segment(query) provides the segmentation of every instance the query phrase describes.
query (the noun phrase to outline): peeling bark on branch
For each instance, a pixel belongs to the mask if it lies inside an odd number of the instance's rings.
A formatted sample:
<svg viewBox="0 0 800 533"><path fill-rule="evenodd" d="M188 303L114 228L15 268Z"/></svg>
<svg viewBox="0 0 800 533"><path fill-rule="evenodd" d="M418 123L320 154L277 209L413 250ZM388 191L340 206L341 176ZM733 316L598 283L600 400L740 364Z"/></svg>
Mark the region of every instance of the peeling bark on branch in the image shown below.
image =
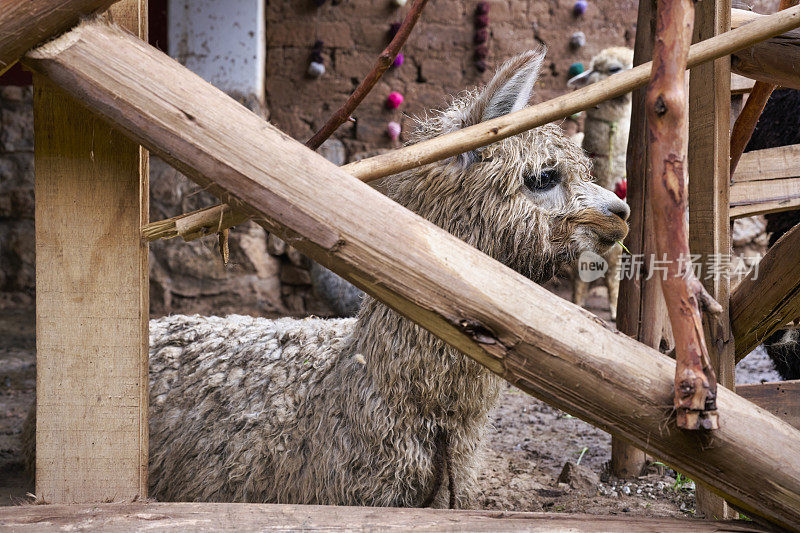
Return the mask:
<svg viewBox="0 0 800 533"><path fill-rule="evenodd" d="M676 367L674 399L678 427L689 429L716 429L718 425L716 409L716 378L706 350L700 306L713 313L721 309L696 278L690 263L688 225L686 220L687 198L687 130L688 112L685 85L685 74L694 18L693 0L661 0L658 4L651 80L647 88L646 107L651 145L649 155L653 171L650 202L655 216L657 257L666 260L666 269L661 282L676 343Z"/></svg>

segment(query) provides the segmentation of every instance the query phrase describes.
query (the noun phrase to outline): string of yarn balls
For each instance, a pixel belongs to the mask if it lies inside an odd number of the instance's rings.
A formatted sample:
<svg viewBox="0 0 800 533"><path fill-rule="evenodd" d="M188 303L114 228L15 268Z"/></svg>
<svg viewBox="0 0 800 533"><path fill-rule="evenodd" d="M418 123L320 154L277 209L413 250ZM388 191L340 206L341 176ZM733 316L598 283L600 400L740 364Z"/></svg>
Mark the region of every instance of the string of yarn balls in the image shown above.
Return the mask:
<svg viewBox="0 0 800 533"><path fill-rule="evenodd" d="M576 0L576 1L573 7L573 12L575 16L580 16L584 14L588 8L588 4L587 0Z"/></svg>
<svg viewBox="0 0 800 533"><path fill-rule="evenodd" d="M403 103L404 99L403 95L399 92L393 91L388 96L386 100L385 104L388 109L396 109Z"/></svg>
<svg viewBox="0 0 800 533"><path fill-rule="evenodd" d="M585 68L583 63L578 62L570 65L568 72L568 77L571 78L580 74L584 72Z"/></svg>
<svg viewBox="0 0 800 533"><path fill-rule="evenodd" d="M476 47L474 55L476 69L481 73L487 70L486 58L488 57L488 48L487 44L488 39L489 9L489 4L484 1L476 3L475 14L475 23L476 29L473 40Z"/></svg>
<svg viewBox="0 0 800 533"><path fill-rule="evenodd" d="M398 122L394 121L390 121L387 125L387 132L389 136L392 140L398 140L401 132L401 126Z"/></svg>
<svg viewBox="0 0 800 533"><path fill-rule="evenodd" d="M312 52L310 56L311 60L307 70L308 75L314 78L318 78L325 74L324 58L322 56L321 52L324 45L323 41L317 39L312 48Z"/></svg>
<svg viewBox="0 0 800 533"><path fill-rule="evenodd" d="M573 33L570 39L569 43L572 48L576 49L585 46L586 42L586 35L581 31Z"/></svg>
<svg viewBox="0 0 800 533"><path fill-rule="evenodd" d="M625 201L627 194L627 180L623 178L623 179L617 182L614 189L615 194L621 199Z"/></svg>
<svg viewBox="0 0 800 533"><path fill-rule="evenodd" d="M392 66L395 68L400 67L404 62L404 55L402 52L398 53L393 62Z"/></svg>

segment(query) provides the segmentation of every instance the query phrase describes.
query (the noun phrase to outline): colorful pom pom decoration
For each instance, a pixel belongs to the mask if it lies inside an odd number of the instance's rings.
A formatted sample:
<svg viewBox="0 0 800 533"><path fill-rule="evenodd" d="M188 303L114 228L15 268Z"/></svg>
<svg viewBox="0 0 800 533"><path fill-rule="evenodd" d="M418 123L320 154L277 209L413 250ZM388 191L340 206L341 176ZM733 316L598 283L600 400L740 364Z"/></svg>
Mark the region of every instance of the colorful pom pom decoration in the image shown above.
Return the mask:
<svg viewBox="0 0 800 533"><path fill-rule="evenodd" d="M484 44L480 45L475 48L475 58L479 60L487 59L488 55L488 51L489 53L488 47Z"/></svg>
<svg viewBox="0 0 800 533"><path fill-rule="evenodd" d="M569 43L571 48L576 49L585 46L586 42L586 36L583 32L580 31L573 33L570 39Z"/></svg>
<svg viewBox="0 0 800 533"><path fill-rule="evenodd" d="M627 179L622 179L616 183L614 190L615 193L620 199L625 200L627 195Z"/></svg>
<svg viewBox="0 0 800 533"><path fill-rule="evenodd" d="M573 7L573 15L578 16L584 15L588 7L588 3L587 0L576 0L576 1Z"/></svg>
<svg viewBox="0 0 800 533"><path fill-rule="evenodd" d="M404 62L404 55L402 52L398 53L393 62L392 66L395 68L402 66Z"/></svg>
<svg viewBox="0 0 800 533"><path fill-rule="evenodd" d="M475 18L475 24L477 28L484 28L488 26L489 19L487 14L480 14L482 15L477 15Z"/></svg>
<svg viewBox="0 0 800 533"><path fill-rule="evenodd" d="M393 140L398 140L401 132L401 126L398 122L392 121L387 124L387 133L389 137Z"/></svg>
<svg viewBox="0 0 800 533"><path fill-rule="evenodd" d="M486 43L488 39L488 30L485 28L477 29L474 35L474 44L478 45Z"/></svg>
<svg viewBox="0 0 800 533"><path fill-rule="evenodd" d="M486 1L482 1L477 3L476 8L476 14L481 15L483 15L488 14L489 10L489 5Z"/></svg>
<svg viewBox="0 0 800 533"><path fill-rule="evenodd" d="M583 63L578 62L570 65L568 72L568 78L571 78L580 74L584 72L585 68Z"/></svg>
<svg viewBox="0 0 800 533"><path fill-rule="evenodd" d="M475 66L477 71L481 73L485 72L488 69L487 64L485 60L480 59L480 60L475 61Z"/></svg>
<svg viewBox="0 0 800 533"><path fill-rule="evenodd" d="M394 5L397 7L402 7L406 5L407 1L408 0L392 0L393 5Z"/></svg>
<svg viewBox="0 0 800 533"><path fill-rule="evenodd" d="M385 106L389 109L396 109L403 103L404 99L403 95L401 93L394 91L389 94L386 100Z"/></svg>
<svg viewBox="0 0 800 533"><path fill-rule="evenodd" d="M309 65L307 70L307 74L311 77L318 78L324 75L326 70L324 64L316 61L312 61Z"/></svg>

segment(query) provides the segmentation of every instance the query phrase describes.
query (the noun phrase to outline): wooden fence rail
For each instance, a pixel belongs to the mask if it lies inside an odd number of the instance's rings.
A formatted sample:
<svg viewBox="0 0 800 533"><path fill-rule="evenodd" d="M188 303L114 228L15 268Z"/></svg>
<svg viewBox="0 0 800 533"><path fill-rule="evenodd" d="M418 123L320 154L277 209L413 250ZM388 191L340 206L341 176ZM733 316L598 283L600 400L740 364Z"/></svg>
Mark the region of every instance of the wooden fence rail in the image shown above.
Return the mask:
<svg viewBox="0 0 800 533"><path fill-rule="evenodd" d="M223 200L254 216L268 229L523 390L659 456L745 510L780 525L800 530L800 464L784 458L800 456L800 432L727 389L719 388L718 404L723 426L712 435L676 430L671 412L675 362L651 348L609 329L592 315L553 294L408 211L287 136L155 49L118 29L96 22L86 24L26 56L24 65L51 80L136 141L142 143L203 186L210 186Z"/></svg>

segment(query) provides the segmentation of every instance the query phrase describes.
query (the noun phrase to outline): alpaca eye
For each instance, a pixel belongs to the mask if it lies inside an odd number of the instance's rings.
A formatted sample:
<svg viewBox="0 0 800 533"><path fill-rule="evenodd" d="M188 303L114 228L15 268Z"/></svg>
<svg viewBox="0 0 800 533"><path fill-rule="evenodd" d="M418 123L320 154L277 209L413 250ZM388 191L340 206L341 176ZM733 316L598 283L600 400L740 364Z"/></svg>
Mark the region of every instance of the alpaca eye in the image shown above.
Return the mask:
<svg viewBox="0 0 800 533"><path fill-rule="evenodd" d="M613 66L608 69L608 71L611 75L612 74L619 72L621 70L622 70L620 66Z"/></svg>
<svg viewBox="0 0 800 533"><path fill-rule="evenodd" d="M545 169L540 172L538 176L531 175L525 176L525 186L532 191L547 191L553 188L560 183L561 178L558 172L554 169Z"/></svg>

